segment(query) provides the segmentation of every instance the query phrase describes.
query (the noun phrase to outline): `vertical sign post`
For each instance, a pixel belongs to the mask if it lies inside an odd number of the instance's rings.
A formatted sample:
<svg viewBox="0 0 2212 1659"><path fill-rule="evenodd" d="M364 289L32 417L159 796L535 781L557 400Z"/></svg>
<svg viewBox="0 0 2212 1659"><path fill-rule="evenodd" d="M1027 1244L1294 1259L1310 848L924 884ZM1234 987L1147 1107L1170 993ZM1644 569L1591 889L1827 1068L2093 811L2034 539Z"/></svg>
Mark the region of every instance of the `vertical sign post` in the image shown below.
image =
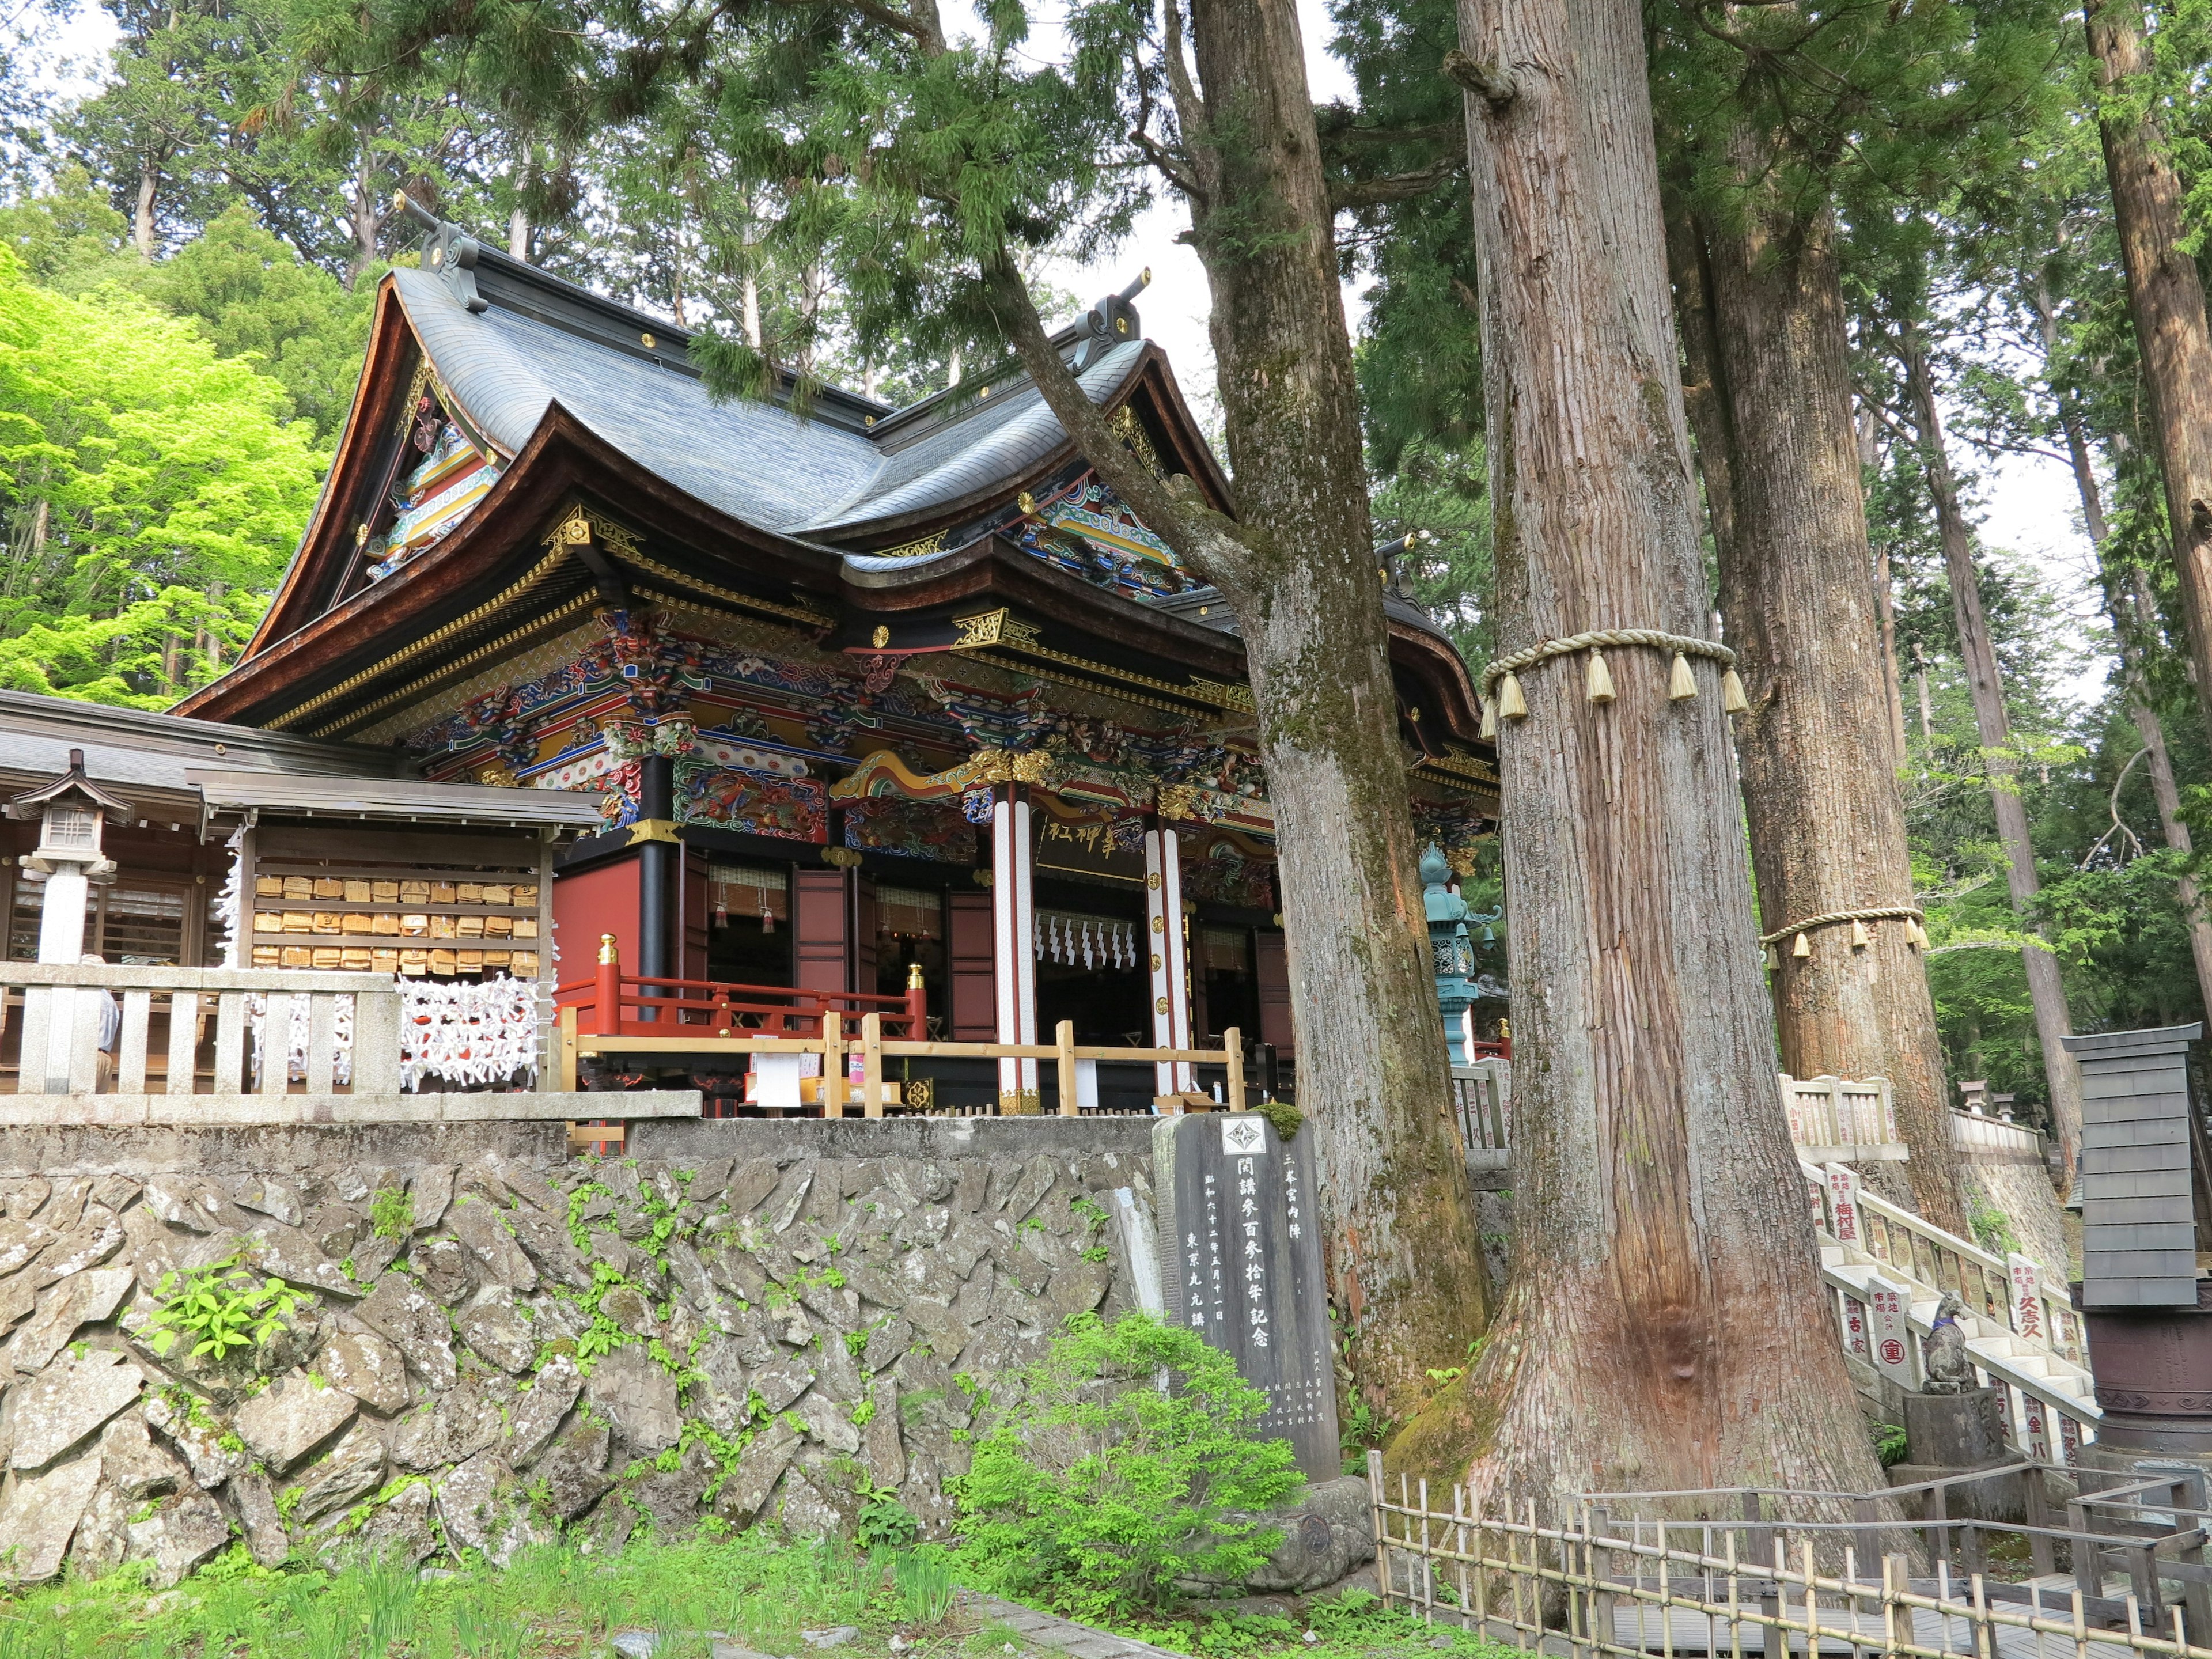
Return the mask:
<svg viewBox="0 0 2212 1659"><path fill-rule="evenodd" d="M1900 1285L1876 1274L1869 1279L1867 1304L1871 1317L1874 1361L1883 1374L1910 1392L1916 1385L1911 1360L1911 1338L1908 1322L1906 1291Z"/></svg>

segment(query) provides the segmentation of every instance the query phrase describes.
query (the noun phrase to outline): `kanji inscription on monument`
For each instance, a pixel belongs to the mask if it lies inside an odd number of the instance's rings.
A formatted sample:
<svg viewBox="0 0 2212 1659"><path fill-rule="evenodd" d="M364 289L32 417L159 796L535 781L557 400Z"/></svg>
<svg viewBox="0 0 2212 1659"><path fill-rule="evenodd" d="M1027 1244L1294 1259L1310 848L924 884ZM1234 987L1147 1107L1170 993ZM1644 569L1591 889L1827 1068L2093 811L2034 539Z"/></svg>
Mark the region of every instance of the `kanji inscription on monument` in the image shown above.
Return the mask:
<svg viewBox="0 0 2212 1659"><path fill-rule="evenodd" d="M1155 1126L1153 1146L1164 1297L1169 1322L1192 1329L1236 1358L1241 1374L1268 1397L1261 1433L1290 1440L1309 1479L1328 1480L1340 1472L1332 1352L1310 1143L1283 1145L1269 1121L1258 1113L1211 1113L1162 1118Z"/></svg>

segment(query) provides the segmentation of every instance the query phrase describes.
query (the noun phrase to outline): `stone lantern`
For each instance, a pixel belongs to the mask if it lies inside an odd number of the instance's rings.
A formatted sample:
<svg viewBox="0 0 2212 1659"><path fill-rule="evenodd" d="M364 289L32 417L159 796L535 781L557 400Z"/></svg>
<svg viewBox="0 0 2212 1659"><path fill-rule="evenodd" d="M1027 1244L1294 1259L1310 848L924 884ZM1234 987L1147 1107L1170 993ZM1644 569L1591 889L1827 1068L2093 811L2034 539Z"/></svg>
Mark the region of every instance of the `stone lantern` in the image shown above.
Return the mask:
<svg viewBox="0 0 2212 1659"><path fill-rule="evenodd" d="M1432 843L1419 861L1419 872L1423 884L1425 912L1432 949L1433 967L1451 1064L1468 1064L1462 1016L1480 993L1472 982L1474 957L1467 924L1469 908L1465 899L1449 890L1450 866L1440 849Z"/></svg>
<svg viewBox="0 0 2212 1659"><path fill-rule="evenodd" d="M9 799L3 810L10 819L40 821L40 830L37 849L19 860L24 868L44 875L39 962L76 964L83 950L89 882L112 878L117 866L102 851L105 823L110 814L128 820L133 814L129 805L93 784L84 774L82 750L71 749L68 770L53 781Z"/></svg>

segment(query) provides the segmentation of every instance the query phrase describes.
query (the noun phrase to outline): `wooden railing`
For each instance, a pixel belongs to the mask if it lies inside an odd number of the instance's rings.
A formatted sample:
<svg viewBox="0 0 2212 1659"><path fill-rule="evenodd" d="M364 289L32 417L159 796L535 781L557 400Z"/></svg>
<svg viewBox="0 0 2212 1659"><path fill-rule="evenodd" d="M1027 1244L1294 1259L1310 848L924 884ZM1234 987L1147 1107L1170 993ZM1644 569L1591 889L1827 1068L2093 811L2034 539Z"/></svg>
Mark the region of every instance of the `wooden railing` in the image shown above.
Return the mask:
<svg viewBox="0 0 2212 1659"><path fill-rule="evenodd" d="M1828 1075L1801 1079L1782 1073L1778 1078L1792 1138L1802 1155L1813 1162L1861 1163L1904 1160L1908 1152L1898 1126L1891 1084L1882 1077L1851 1081Z"/></svg>
<svg viewBox="0 0 2212 1659"><path fill-rule="evenodd" d="M605 1036L586 1030L579 1010L571 1005L560 1009L559 1087L575 1090L580 1060L586 1055L622 1054L808 1054L820 1055L823 1116L843 1117L848 1105L857 1104L872 1119L903 1104L898 1083L885 1079L885 1059L914 1059L1049 1061L1055 1066L1060 1115L1080 1115L1079 1069L1082 1062L1185 1063L1223 1066L1226 1075L1223 1103L1228 1110L1248 1110L1241 1032L1233 1027L1222 1033L1223 1048L1148 1048L1079 1045L1072 1022L1060 1022L1051 1045L896 1039L885 1036L886 1016L878 1011L861 1014L855 1030L836 1008L820 1012L817 1033L801 1037L748 1033L738 1028L684 1036L644 1023ZM861 1059L860 1084L849 1082L849 1056Z"/></svg>
<svg viewBox="0 0 2212 1659"><path fill-rule="evenodd" d="M903 1041L926 1038L926 993L918 986L898 996L644 976L624 973L618 963L602 963L592 978L556 987L556 1006L574 1013L577 1030L598 1037L739 1037L753 1036L819 1040L825 1016L836 1015L849 1024L869 1013L879 1014Z"/></svg>

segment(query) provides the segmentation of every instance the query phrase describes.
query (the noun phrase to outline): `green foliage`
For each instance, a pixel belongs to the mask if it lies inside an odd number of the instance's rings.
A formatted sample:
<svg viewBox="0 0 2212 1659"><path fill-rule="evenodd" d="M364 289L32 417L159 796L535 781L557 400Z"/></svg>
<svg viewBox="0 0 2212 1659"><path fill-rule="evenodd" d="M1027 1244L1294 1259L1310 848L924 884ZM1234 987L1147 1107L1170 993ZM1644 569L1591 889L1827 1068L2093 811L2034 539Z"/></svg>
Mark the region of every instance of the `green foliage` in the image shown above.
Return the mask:
<svg viewBox="0 0 2212 1659"><path fill-rule="evenodd" d="M1903 1425L1885 1421L1875 1424L1871 1428L1872 1444L1879 1463L1886 1469L1905 1460L1908 1450L1906 1432Z"/></svg>
<svg viewBox="0 0 2212 1659"><path fill-rule="evenodd" d="M940 1546L925 1545L899 1556L895 1561L892 1577L906 1618L912 1622L933 1626L942 1621L951 1611L956 1589L954 1558Z"/></svg>
<svg viewBox="0 0 2212 1659"><path fill-rule="evenodd" d="M157 1290L164 1303L147 1322L148 1340L156 1353L166 1356L179 1340L188 1341L191 1357L228 1360L237 1350L262 1346L284 1330L305 1297L276 1276L257 1279L234 1255L181 1277L174 1272L166 1274Z"/></svg>
<svg viewBox="0 0 2212 1659"><path fill-rule="evenodd" d="M375 1236L386 1239L403 1239L413 1231L415 1218L412 1194L404 1188L380 1188L372 1197L371 1222Z"/></svg>
<svg viewBox="0 0 2212 1659"><path fill-rule="evenodd" d="M862 1548L902 1547L912 1545L920 1534L921 1522L897 1498L896 1489L868 1487L860 1494L862 1500L855 1522L854 1540Z"/></svg>
<svg viewBox="0 0 2212 1659"><path fill-rule="evenodd" d="M1296 1493L1301 1483L1288 1443L1255 1438L1265 1398L1237 1375L1232 1359L1194 1334L1133 1312L1107 1326L1092 1315L1073 1319L1046 1358L1024 1374L1022 1395L1002 1424L976 1445L971 1472L956 1484L964 1537L961 1559L978 1576L1015 1595L1039 1596L1067 1611L1092 1616L1169 1604L1181 1577L1241 1580L1267 1559L1281 1537L1259 1516Z"/></svg>
<svg viewBox="0 0 2212 1659"><path fill-rule="evenodd" d="M215 650L233 651L249 635L304 521L318 483L309 430L282 420L287 394L245 361L222 361L193 329L111 285L76 300L30 286L12 252L0 252L0 685L143 707L160 707L216 670Z"/></svg>

